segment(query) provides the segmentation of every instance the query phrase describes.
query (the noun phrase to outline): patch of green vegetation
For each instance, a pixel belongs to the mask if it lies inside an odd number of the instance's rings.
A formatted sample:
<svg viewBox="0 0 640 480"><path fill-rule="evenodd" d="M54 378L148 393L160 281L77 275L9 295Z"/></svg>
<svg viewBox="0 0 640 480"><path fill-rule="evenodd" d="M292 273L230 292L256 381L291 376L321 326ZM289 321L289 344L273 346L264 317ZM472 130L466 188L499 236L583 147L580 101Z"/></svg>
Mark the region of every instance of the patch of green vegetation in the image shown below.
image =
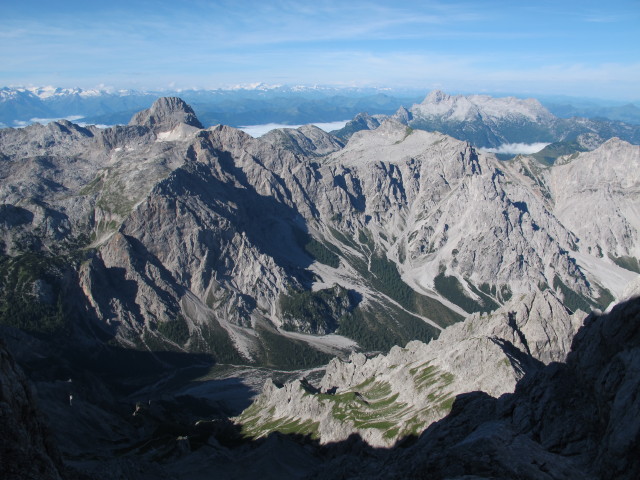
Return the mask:
<svg viewBox="0 0 640 480"><path fill-rule="evenodd" d="M455 396L450 396L445 399L439 404L439 409L444 411L448 413L449 412L451 411L453 404L455 400Z"/></svg>
<svg viewBox="0 0 640 480"><path fill-rule="evenodd" d="M276 419L263 423L258 422L259 416L253 419L245 418L243 421L244 413L240 420L242 424L241 432L243 436L250 438L258 438L269 434L276 431L285 434L292 434L307 435L313 438L318 438L319 422L308 419L304 421L288 417Z"/></svg>
<svg viewBox="0 0 640 480"><path fill-rule="evenodd" d="M347 289L335 284L332 288L317 291L303 290L292 290L280 296L279 303L282 319L284 324L283 328L287 330L299 330L309 333L330 333L336 330L342 317L350 312L355 306L355 302ZM303 328L298 324L303 322Z"/></svg>
<svg viewBox="0 0 640 480"><path fill-rule="evenodd" d="M120 224L114 220L108 221L101 221L97 223L94 230L91 235L91 241L95 241L99 238L106 233L115 232L118 228Z"/></svg>
<svg viewBox="0 0 640 480"><path fill-rule="evenodd" d="M312 258L320 263L327 265L333 268L338 268L340 265L340 258L335 251L335 247L329 244L325 245L324 243L320 242L307 233L299 229L295 228L293 230L298 245Z"/></svg>
<svg viewBox="0 0 640 480"><path fill-rule="evenodd" d="M157 352L176 351L178 350L174 345L169 342L163 337L156 332L145 330L142 336L142 344L139 346L143 349L145 348L153 352Z"/></svg>
<svg viewBox="0 0 640 480"><path fill-rule="evenodd" d="M477 295L481 298L482 309L479 311L484 312L489 312L495 310L501 306L494 301L491 297L475 287L471 282L467 282L471 290Z"/></svg>
<svg viewBox="0 0 640 480"><path fill-rule="evenodd" d="M490 286L490 285L486 283L482 283L478 288L480 288L478 289L487 295L489 295L495 297L496 295L496 286L494 285Z"/></svg>
<svg viewBox="0 0 640 480"><path fill-rule="evenodd" d="M351 312L341 318L337 332L354 340L364 349L370 351L385 351L396 345L405 345L411 340L417 339L426 342L437 336L438 331L420 319L400 309L394 305L385 305L371 301L367 306L362 307L358 306Z"/></svg>
<svg viewBox="0 0 640 480"><path fill-rule="evenodd" d="M369 377L363 382L355 386L354 389L356 391L362 391L366 389L375 381L375 377Z"/></svg>
<svg viewBox="0 0 640 480"><path fill-rule="evenodd" d="M424 431L425 427L425 421L418 416L410 418L406 421L403 427L402 432L399 436L405 437L412 436L417 437Z"/></svg>
<svg viewBox="0 0 640 480"><path fill-rule="evenodd" d="M366 389L366 394L368 399L373 400L377 400L388 396L392 393L391 386L386 382L375 381L377 382L370 384L369 388Z"/></svg>
<svg viewBox="0 0 640 480"><path fill-rule="evenodd" d="M284 337L265 327L258 327L257 330L264 346L260 354L260 361L263 365L276 368L293 370L301 368L305 368L314 367L327 364L333 356L316 350L308 344L302 341L295 340Z"/></svg>
<svg viewBox="0 0 640 480"><path fill-rule="evenodd" d="M609 290L603 287L599 287L599 294L595 301L599 305L604 309L613 302L615 298Z"/></svg>
<svg viewBox="0 0 640 480"><path fill-rule="evenodd" d="M359 249L359 246L351 239L339 231L332 227L329 227L331 232L335 239L344 244L348 246L357 250Z"/></svg>
<svg viewBox="0 0 640 480"><path fill-rule="evenodd" d="M103 210L103 211L118 215L123 217L129 214L135 205L135 201L128 198L121 193L124 189L120 190L114 189L107 194L104 192L96 202L96 206Z"/></svg>
<svg viewBox="0 0 640 480"><path fill-rule="evenodd" d="M68 260L63 257L33 252L26 252L14 257L0 255L0 324L17 328L33 333L50 335L64 332L68 324L70 306L64 301L67 297L63 285L65 273L69 268Z"/></svg>
<svg viewBox="0 0 640 480"><path fill-rule="evenodd" d="M103 175L100 174L94 178L91 182L86 185L79 191L79 195L87 195L99 192L104 186L104 180Z"/></svg>
<svg viewBox="0 0 640 480"><path fill-rule="evenodd" d="M553 288L556 290L560 290L564 297L563 303L572 311L581 310L588 312L591 310L592 303L583 296L575 292L565 285L560 278L556 275L553 282Z"/></svg>
<svg viewBox="0 0 640 480"><path fill-rule="evenodd" d="M408 409L406 404L397 402L398 393L391 394L390 386L383 382L375 382L368 391L350 392L334 395L322 394L318 395L319 400L332 402L332 416L341 421L349 421L357 428L371 428L380 429L385 431L397 426L397 419Z"/></svg>
<svg viewBox="0 0 640 480"><path fill-rule="evenodd" d="M410 370L410 374L413 376L414 384L418 390L425 390L429 389L431 390L435 388L440 389L449 385L454 381L454 375L449 372L442 372L436 367L428 362Z"/></svg>
<svg viewBox="0 0 640 480"><path fill-rule="evenodd" d="M497 304L491 301L489 306L487 306L467 296L464 291L463 287L456 277L452 276L446 276L442 270L434 279L434 285L437 292L469 313L487 311L491 311L490 307Z"/></svg>
<svg viewBox="0 0 640 480"><path fill-rule="evenodd" d="M588 151L575 140L572 141L556 142L550 144L540 151L531 155L533 157L539 162L544 165L547 166L553 165L558 158L562 156L571 154L575 159L579 152Z"/></svg>
<svg viewBox="0 0 640 480"><path fill-rule="evenodd" d="M534 173L530 170L522 163L522 173L526 176L533 180L535 184L539 187L542 194L546 199L550 200L552 197L550 192L548 188L543 181L539 176L541 170L539 166Z"/></svg>
<svg viewBox="0 0 640 480"><path fill-rule="evenodd" d="M193 352L211 353L217 363L226 363L243 364L247 362L238 352L235 347L227 332L213 317L208 324L200 326L200 335L193 335L188 349Z"/></svg>
<svg viewBox="0 0 640 480"><path fill-rule="evenodd" d="M363 229L358 232L359 245L336 231L331 230L336 238L362 254L356 255L345 251L344 258L374 289L389 297L403 307L401 308L385 300L380 300L376 307L368 307L366 311L357 308L343 317L340 321L339 333L355 340L364 348L370 350L385 350L394 345L404 345L410 340L417 339L428 341L437 335L437 330L407 311L430 318L443 327L461 321L463 317L436 300L416 292L403 281L396 265L385 256L377 252L375 243L370 233Z"/></svg>
<svg viewBox="0 0 640 480"><path fill-rule="evenodd" d="M447 386L451 384L455 378L453 374L449 372L444 372L441 376L442 381L442 385Z"/></svg>
<svg viewBox="0 0 640 480"><path fill-rule="evenodd" d="M399 140L395 142L395 144L399 144L404 141L407 137L413 133L414 133L414 129L408 126L407 126L405 130L405 134L401 141Z"/></svg>
<svg viewBox="0 0 640 480"><path fill-rule="evenodd" d="M640 263L638 259L634 257L628 256L614 257L616 256L609 255L609 258L617 265L622 268L638 273L640 273Z"/></svg>
<svg viewBox="0 0 640 480"><path fill-rule="evenodd" d="M383 438L387 439L388 440L392 440L398 437L399 431L400 433L400 428L398 427L392 427L383 434Z"/></svg>
<svg viewBox="0 0 640 480"><path fill-rule="evenodd" d="M500 288L500 293L499 298L504 302L505 302L509 301L512 297L512 292L509 286L507 285L502 285Z"/></svg>
<svg viewBox="0 0 640 480"><path fill-rule="evenodd" d="M399 245L398 250L398 259L401 264L404 264L406 260L406 253L405 244L403 243Z"/></svg>
<svg viewBox="0 0 640 480"><path fill-rule="evenodd" d="M401 305L408 310L427 316L440 325L444 327L462 320L462 316L451 310L438 301L429 297L417 293L403 281L399 273L395 264L385 257L376 253L371 256L369 267L370 276L369 277L373 286L383 293L395 300Z"/></svg>
<svg viewBox="0 0 640 480"><path fill-rule="evenodd" d="M359 398L354 391L349 392L345 392L337 394L332 394L320 393L316 395L319 400L324 401L329 401L333 403L340 404L348 404L359 400Z"/></svg>
<svg viewBox="0 0 640 480"><path fill-rule="evenodd" d="M176 318L165 322L159 322L157 328L158 332L170 340L180 345L182 345L187 342L190 336L189 328L185 319L180 313Z"/></svg>
<svg viewBox="0 0 640 480"><path fill-rule="evenodd" d="M360 243L366 246L371 250L375 247L373 242L364 230L360 229L358 233L358 239Z"/></svg>
<svg viewBox="0 0 640 480"><path fill-rule="evenodd" d="M420 367L416 367L410 370L410 374L414 377L414 382L417 389L421 390L430 387L436 383L439 379L439 370L434 366L430 365L428 363Z"/></svg>

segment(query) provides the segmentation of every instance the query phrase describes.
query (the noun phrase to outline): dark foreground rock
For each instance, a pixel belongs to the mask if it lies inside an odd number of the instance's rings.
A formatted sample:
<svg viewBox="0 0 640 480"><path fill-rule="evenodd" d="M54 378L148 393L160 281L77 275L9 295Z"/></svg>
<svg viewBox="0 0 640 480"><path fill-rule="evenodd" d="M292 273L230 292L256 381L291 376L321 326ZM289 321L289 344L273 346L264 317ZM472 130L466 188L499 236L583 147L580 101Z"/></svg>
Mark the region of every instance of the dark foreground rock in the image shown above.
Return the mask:
<svg viewBox="0 0 640 480"><path fill-rule="evenodd" d="M357 460L346 455L334 459L312 478L412 478L437 479L469 478L532 479L640 479L640 366L640 298L616 306L608 315L591 314L575 338L566 363L554 363L522 379L513 394L507 394L497 399L479 391L458 396L449 416L430 426L411 447L391 449L374 461L361 455Z"/></svg>
<svg viewBox="0 0 640 480"><path fill-rule="evenodd" d="M4 344L0 339L0 477L5 480L32 479L60 479L61 460L43 423L36 404L34 393L27 378L6 349Z"/></svg>

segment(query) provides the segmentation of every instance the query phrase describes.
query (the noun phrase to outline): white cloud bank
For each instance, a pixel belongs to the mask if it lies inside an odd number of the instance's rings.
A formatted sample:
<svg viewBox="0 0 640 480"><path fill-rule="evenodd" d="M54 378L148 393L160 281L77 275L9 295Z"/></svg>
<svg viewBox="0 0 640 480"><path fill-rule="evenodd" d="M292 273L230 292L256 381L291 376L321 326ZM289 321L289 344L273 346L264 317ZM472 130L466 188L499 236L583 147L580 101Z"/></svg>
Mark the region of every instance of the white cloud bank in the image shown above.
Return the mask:
<svg viewBox="0 0 640 480"><path fill-rule="evenodd" d="M534 143L530 144L520 143L510 143L508 144L503 144L496 148L481 148L480 150L484 152L502 154L531 154L536 153L540 151L550 144L548 143Z"/></svg>
<svg viewBox="0 0 640 480"><path fill-rule="evenodd" d="M30 119L29 122L32 123L36 123L47 124L54 121L65 120L67 120L71 122L74 122L83 118L85 117L82 115L70 115L65 117L49 118L39 118L35 117Z"/></svg>
<svg viewBox="0 0 640 480"><path fill-rule="evenodd" d="M267 124L242 126L238 127L241 130L255 138L259 137L274 129L285 128L290 128L295 129L300 127L303 125L288 125L282 124L271 123ZM327 132L343 128L349 120L344 120L343 121L327 122L314 123L312 124Z"/></svg>
<svg viewBox="0 0 640 480"><path fill-rule="evenodd" d="M34 123L47 124L54 121L67 120L71 122L75 122L85 117L81 115L71 115L64 117L48 118L44 118L34 117L27 121L17 120L13 120L13 128L23 128L30 125Z"/></svg>

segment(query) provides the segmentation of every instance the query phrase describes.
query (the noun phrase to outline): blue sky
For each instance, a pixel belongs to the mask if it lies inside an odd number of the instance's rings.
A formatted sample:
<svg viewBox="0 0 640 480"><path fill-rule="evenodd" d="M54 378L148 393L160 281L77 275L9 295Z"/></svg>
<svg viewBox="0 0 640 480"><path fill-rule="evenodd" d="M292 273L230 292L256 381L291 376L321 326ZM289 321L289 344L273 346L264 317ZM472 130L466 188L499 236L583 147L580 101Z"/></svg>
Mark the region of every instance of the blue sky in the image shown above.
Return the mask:
<svg viewBox="0 0 640 480"><path fill-rule="evenodd" d="M202 0L108 1L5 1L0 16L0 85L64 86L90 88L102 85L118 88L155 89L180 88L211 88L260 82L271 84L305 84L439 88L449 92L505 92L525 94L559 94L640 101L640 0L580 1L402 1L206 1Z"/></svg>

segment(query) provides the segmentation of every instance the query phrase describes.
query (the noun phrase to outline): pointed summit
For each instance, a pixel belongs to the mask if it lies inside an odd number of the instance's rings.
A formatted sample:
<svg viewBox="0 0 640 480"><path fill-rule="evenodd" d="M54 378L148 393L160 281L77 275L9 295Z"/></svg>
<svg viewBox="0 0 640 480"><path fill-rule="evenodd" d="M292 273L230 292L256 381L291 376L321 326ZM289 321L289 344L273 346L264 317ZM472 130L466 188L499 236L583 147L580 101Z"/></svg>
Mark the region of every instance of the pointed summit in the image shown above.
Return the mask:
<svg viewBox="0 0 640 480"><path fill-rule="evenodd" d="M428 103L439 103L445 100L447 100L451 98L451 96L444 92L440 90L432 90L427 96L423 102L423 103L427 104Z"/></svg>
<svg viewBox="0 0 640 480"><path fill-rule="evenodd" d="M409 123L413 118L413 114L403 106L402 105L392 117L393 118L403 124L408 125Z"/></svg>
<svg viewBox="0 0 640 480"><path fill-rule="evenodd" d="M181 123L201 129L204 128L197 118L192 108L180 98L176 97L161 97L154 102L150 109L141 111L134 115L128 125L146 126L151 128L155 131L169 131Z"/></svg>

